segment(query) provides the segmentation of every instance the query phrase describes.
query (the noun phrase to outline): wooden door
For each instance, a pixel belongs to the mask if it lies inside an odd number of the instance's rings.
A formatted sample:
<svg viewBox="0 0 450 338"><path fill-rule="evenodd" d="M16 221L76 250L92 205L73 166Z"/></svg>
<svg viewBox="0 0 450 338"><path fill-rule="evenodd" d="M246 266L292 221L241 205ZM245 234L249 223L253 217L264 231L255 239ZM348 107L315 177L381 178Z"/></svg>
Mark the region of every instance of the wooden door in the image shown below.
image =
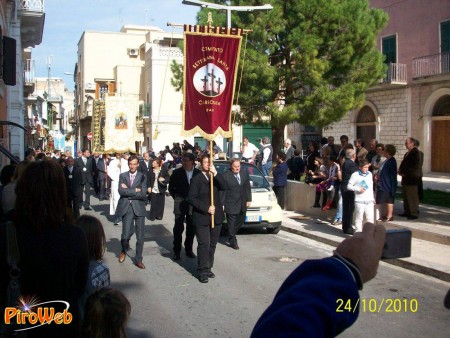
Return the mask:
<svg viewBox="0 0 450 338"><path fill-rule="evenodd" d="M432 120L432 131L431 154L431 170L434 172L441 172L450 173L450 144L448 141L448 135L450 135L450 119L446 120Z"/></svg>

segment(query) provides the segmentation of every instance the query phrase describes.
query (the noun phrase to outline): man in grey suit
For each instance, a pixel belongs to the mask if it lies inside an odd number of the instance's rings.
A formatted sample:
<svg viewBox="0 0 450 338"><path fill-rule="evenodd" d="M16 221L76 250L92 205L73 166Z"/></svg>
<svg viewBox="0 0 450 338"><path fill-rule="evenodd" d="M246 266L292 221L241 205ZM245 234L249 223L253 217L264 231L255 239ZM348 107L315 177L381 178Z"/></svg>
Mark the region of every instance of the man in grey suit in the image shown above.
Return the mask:
<svg viewBox="0 0 450 338"><path fill-rule="evenodd" d="M252 199L249 173L245 170L241 170L241 166L240 159L232 158L230 165L230 169L223 173L216 176L220 189L224 191L224 206L227 219L227 224L229 235L229 246L237 251L239 248L237 241L236 234L244 223L247 207L249 207Z"/></svg>
<svg viewBox="0 0 450 338"><path fill-rule="evenodd" d="M146 209L145 204L147 197L147 179L145 175L137 171L139 164L138 156L131 155L128 160L129 171L119 175L119 191L120 197L117 208L117 216L123 217L122 224L122 229L121 242L122 250L119 256L119 262L122 263L126 258L126 252L129 248L129 241L134 232L136 235L136 248L135 265L141 269L146 269L142 261L142 256L144 240L144 230ZM133 222L135 228L133 230Z"/></svg>

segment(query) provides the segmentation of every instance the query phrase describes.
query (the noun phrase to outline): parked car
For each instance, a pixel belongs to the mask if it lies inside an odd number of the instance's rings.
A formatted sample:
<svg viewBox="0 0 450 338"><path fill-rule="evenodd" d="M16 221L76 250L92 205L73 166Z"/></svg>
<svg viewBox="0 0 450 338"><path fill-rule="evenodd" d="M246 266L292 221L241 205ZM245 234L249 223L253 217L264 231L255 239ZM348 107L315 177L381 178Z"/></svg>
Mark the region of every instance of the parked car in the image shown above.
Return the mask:
<svg viewBox="0 0 450 338"><path fill-rule="evenodd" d="M255 165L243 162L241 162L241 170L247 171L249 175L252 193L252 201L250 206L247 210L244 226L242 227L266 227L267 232L276 234L280 231L282 220L282 210L278 204L276 197L272 189L270 184L259 169ZM214 165L216 168L218 173L223 173L230 168L230 163L227 161L214 161Z"/></svg>

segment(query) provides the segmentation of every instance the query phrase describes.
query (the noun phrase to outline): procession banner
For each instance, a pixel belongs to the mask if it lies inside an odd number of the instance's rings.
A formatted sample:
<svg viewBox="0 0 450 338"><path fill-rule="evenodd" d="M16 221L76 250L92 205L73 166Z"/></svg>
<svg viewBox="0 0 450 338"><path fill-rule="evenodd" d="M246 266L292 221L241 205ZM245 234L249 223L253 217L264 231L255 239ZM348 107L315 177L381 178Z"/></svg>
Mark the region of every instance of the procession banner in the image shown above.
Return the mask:
<svg viewBox="0 0 450 338"><path fill-rule="evenodd" d="M218 135L225 137L232 137L231 122L231 114L242 36L242 29L228 29L220 27L215 28L200 26L192 26L184 25L184 77L183 85L184 89L183 112L183 135L192 135L198 133L210 141Z"/></svg>

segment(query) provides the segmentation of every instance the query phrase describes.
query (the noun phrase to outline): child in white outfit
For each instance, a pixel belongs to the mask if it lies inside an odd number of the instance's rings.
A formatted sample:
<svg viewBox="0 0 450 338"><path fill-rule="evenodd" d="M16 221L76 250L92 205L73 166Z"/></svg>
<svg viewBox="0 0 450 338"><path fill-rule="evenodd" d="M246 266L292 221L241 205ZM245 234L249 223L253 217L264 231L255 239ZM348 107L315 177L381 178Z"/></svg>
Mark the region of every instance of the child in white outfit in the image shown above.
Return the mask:
<svg viewBox="0 0 450 338"><path fill-rule="evenodd" d="M347 189L355 192L355 225L356 229L355 232L362 232L362 221L365 213L366 221L374 223L374 202L373 179L372 174L369 170L370 163L366 160L360 162L358 171L352 174L348 183Z"/></svg>

